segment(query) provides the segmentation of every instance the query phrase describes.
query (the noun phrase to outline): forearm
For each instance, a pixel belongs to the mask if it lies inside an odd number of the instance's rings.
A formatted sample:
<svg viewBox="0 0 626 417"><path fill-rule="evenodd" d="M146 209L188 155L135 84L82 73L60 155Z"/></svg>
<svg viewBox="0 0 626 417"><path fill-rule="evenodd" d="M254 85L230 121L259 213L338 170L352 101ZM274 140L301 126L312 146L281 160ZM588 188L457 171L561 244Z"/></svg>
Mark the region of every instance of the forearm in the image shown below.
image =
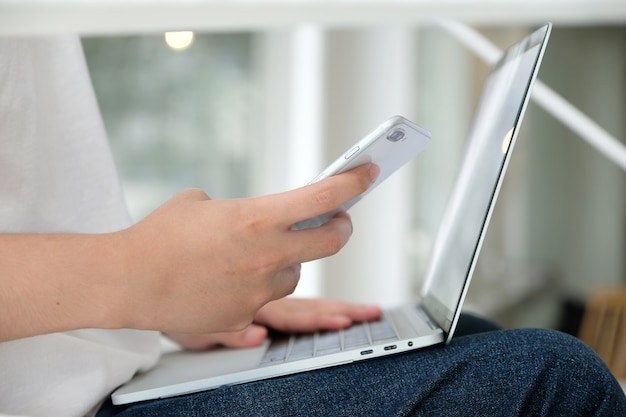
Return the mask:
<svg viewBox="0 0 626 417"><path fill-rule="evenodd" d="M115 305L123 301L116 295L124 293L118 290L123 287L126 265L119 235L114 233L100 235L62 234L52 235L40 234L0 235L0 341L4 341L47 333L92 327L107 328L122 327L123 321L115 309Z"/></svg>

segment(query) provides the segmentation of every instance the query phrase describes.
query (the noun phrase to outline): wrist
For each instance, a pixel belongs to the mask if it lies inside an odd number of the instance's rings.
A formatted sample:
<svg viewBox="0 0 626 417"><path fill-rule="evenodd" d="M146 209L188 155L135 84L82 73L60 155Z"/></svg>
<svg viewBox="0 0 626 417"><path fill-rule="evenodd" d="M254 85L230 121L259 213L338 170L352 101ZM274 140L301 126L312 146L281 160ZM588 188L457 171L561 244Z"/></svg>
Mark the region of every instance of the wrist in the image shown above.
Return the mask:
<svg viewBox="0 0 626 417"><path fill-rule="evenodd" d="M71 255L66 257L60 254L59 259L69 259L70 264L64 266L65 274L57 292L59 299L58 306L66 319L62 326L69 329L91 328L114 329L127 327L127 312L130 301L127 296L128 276L127 258L125 241L119 232L103 234L93 234L61 235L65 240L62 246Z"/></svg>
<svg viewBox="0 0 626 417"><path fill-rule="evenodd" d="M95 249L99 255L93 269L97 271L97 277L93 282L92 293L96 302L93 306L94 312L95 327L110 329L130 328L139 329L143 328L138 319L138 308L139 290L135 284L139 275L138 267L137 252L132 239L132 234L127 230L97 236L97 242Z"/></svg>
<svg viewBox="0 0 626 417"><path fill-rule="evenodd" d="M124 242L117 233L100 235L84 234L36 234L0 235L0 251L3 255L3 261L0 266L0 340L8 340L48 333L88 328L120 328L126 326L128 298L123 296L129 292L125 289L128 280Z"/></svg>

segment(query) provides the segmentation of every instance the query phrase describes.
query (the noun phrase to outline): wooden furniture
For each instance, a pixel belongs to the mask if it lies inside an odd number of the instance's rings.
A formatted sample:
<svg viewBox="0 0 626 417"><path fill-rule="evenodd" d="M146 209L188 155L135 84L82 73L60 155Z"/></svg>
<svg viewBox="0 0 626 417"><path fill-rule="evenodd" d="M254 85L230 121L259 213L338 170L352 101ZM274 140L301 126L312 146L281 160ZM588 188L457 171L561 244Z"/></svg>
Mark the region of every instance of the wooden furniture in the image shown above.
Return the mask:
<svg viewBox="0 0 626 417"><path fill-rule="evenodd" d="M626 379L626 288L600 290L593 294L586 302L584 314L579 333L579 338L593 349L605 362L615 376L619 379Z"/></svg>

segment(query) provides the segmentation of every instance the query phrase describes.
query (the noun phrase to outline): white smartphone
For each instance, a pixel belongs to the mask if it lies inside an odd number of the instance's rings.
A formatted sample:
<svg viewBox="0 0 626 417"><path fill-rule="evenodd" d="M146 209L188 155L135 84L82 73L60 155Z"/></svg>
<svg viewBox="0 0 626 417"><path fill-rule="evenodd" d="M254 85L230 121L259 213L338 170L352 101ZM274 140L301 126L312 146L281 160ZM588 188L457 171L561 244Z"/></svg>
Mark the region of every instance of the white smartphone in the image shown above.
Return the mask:
<svg viewBox="0 0 626 417"><path fill-rule="evenodd" d="M430 133L402 116L394 116L383 123L360 141L351 147L311 181L309 184L314 183L333 175L339 174L364 164L372 162L380 167L380 173L377 179L366 192L356 197L334 210L316 217L299 222L292 226L293 231L321 226L333 217L338 211L346 211L402 166L426 148L430 142L431 137Z"/></svg>

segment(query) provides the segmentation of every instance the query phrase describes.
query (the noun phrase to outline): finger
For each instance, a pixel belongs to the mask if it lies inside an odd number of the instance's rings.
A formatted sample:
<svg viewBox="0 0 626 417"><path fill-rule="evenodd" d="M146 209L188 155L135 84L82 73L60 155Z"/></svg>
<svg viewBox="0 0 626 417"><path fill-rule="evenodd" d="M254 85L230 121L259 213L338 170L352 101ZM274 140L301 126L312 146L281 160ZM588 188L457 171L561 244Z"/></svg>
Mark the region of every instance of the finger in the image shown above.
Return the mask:
<svg viewBox="0 0 626 417"><path fill-rule="evenodd" d="M267 336L267 329L263 326L253 324L242 331L236 332L213 333L207 334L168 334L168 336L186 350L194 350L192 351L207 350L219 346L224 346L238 348L259 346Z"/></svg>
<svg viewBox="0 0 626 417"><path fill-rule="evenodd" d="M260 345L267 336L268 332L266 328L258 325L253 324L242 331L231 333L220 333L214 334L214 345L221 345L236 348L252 347Z"/></svg>
<svg viewBox="0 0 626 417"><path fill-rule="evenodd" d="M340 300L324 299L303 299L287 297L267 304L259 310L253 322L278 330L288 332L302 332L324 330L334 330L348 327L355 322L372 321L381 317L381 309L377 306L373 306L348 303Z"/></svg>
<svg viewBox="0 0 626 417"><path fill-rule="evenodd" d="M339 311L319 312L321 313L304 315L294 318L293 322L288 325L294 328L290 331L307 331L330 330L334 330L346 328L356 322L372 321L380 318L381 312L380 308L375 306L361 306L344 304Z"/></svg>
<svg viewBox="0 0 626 417"><path fill-rule="evenodd" d="M270 301L279 299L287 296L293 293L295 290L299 281L301 269L301 263L297 263L281 269L274 277L273 286L273 295Z"/></svg>
<svg viewBox="0 0 626 417"><path fill-rule="evenodd" d="M273 211L279 210L279 217L284 225L288 227L297 222L326 213L337 208L366 191L374 182L380 171L379 167L370 163L338 175L335 175L315 183L290 191L263 197L261 203L269 205Z"/></svg>
<svg viewBox="0 0 626 417"><path fill-rule="evenodd" d="M315 315L305 314L294 317L290 320L286 320L278 326L280 331L289 332L312 332L324 330L336 330L349 327L353 322L353 320L343 315L327 314L322 313Z"/></svg>
<svg viewBox="0 0 626 417"><path fill-rule="evenodd" d="M287 240L290 254L289 262L306 262L322 258L336 254L348 241L353 231L352 224L349 215L344 212L340 212L328 222L319 227L296 231L289 235Z"/></svg>
<svg viewBox="0 0 626 417"><path fill-rule="evenodd" d="M344 310L339 314L352 320L356 322L360 322L376 320L380 318L382 314L382 309L378 306L368 305L364 305L346 304Z"/></svg>

